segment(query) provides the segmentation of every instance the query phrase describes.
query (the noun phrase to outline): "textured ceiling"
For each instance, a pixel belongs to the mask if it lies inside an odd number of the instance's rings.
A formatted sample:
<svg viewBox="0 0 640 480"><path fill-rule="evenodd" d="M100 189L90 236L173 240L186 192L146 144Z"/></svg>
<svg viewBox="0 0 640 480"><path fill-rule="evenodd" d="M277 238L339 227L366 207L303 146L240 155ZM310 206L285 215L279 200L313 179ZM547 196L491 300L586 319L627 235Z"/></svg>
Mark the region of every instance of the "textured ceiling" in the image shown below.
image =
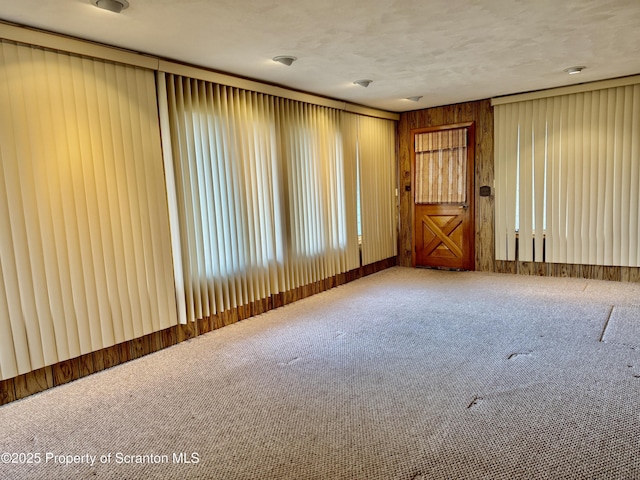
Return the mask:
<svg viewBox="0 0 640 480"><path fill-rule="evenodd" d="M640 0L439 0L421 1L399 0L215 0L129 0L131 6L118 15L95 8L89 0L0 0L0 19L185 62L325 96L392 111L403 111L640 73ZM275 55L293 55L299 58L290 68L271 61ZM589 68L579 75L568 76L563 70L573 65L585 65ZM369 88L352 85L356 79L373 79ZM418 94L424 96L417 104L404 99Z"/></svg>

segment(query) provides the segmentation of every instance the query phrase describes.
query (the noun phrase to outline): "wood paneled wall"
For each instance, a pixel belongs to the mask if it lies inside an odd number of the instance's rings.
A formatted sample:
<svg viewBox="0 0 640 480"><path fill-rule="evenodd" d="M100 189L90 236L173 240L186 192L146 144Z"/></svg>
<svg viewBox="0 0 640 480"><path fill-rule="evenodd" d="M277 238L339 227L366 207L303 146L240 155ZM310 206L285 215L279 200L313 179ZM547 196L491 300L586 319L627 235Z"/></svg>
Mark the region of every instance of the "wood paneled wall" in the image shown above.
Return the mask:
<svg viewBox="0 0 640 480"><path fill-rule="evenodd" d="M180 325L69 360L0 382L0 405L5 404L114 366L143 356L236 322L265 312L391 267L397 264L397 257L392 257L309 285L275 295L258 302L226 311L221 314Z"/></svg>
<svg viewBox="0 0 640 480"><path fill-rule="evenodd" d="M493 187L494 176L493 143L493 111L489 100L478 101L402 113L398 125L399 164L400 214L400 222L398 264L411 267L412 232L413 222L411 215L412 192L405 190L405 186L411 184L411 142L410 133L411 129L455 124L473 121L475 125L475 197L476 219L475 232L476 270L528 275L584 278L628 282L640 282L640 268L628 267L558 264L535 262L495 261L494 230L494 197L479 197L479 186L487 185Z"/></svg>
<svg viewBox="0 0 640 480"><path fill-rule="evenodd" d="M475 179L474 183L476 216L475 221L475 269L482 271L494 271L494 197L479 197L479 186L487 185L493 187L494 176L493 163L493 111L489 100L477 101L402 113L398 125L399 164L400 214L398 261L400 265L411 266L412 235L413 221L411 214L412 192L405 189L406 185L411 185L411 142L410 133L411 129L455 124L469 122L475 122Z"/></svg>
<svg viewBox="0 0 640 480"><path fill-rule="evenodd" d="M495 272L526 275L581 278L589 279L640 283L640 268L634 267L606 266L573 264L563 264L539 262L503 261L495 261Z"/></svg>

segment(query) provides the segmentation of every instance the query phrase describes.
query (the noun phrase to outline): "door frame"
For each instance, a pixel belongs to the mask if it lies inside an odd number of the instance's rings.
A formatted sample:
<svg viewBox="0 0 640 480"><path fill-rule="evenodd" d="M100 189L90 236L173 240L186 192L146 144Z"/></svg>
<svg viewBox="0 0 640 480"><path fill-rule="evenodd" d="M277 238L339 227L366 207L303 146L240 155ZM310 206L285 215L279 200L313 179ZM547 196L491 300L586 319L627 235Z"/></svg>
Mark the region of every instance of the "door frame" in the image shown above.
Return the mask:
<svg viewBox="0 0 640 480"><path fill-rule="evenodd" d="M411 160L410 164L411 184L411 216L412 222L411 226L412 256L412 268L416 267L415 196L415 163L416 159L415 144L415 138L416 134L455 129L462 128L467 128L467 153L468 157L467 170L467 199L470 224L469 229L471 233L469 241L470 271L475 271L475 265L476 224L475 213L475 192L474 188L475 182L475 121L411 129L410 136Z"/></svg>

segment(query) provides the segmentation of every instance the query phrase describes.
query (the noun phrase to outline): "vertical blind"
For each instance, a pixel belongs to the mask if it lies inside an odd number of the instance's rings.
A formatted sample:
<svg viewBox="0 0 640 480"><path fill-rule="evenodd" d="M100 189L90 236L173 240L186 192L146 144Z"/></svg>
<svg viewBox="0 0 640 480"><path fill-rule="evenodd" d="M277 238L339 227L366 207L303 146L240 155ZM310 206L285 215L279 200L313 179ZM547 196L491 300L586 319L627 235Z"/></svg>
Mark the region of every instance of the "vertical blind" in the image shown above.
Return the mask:
<svg viewBox="0 0 640 480"><path fill-rule="evenodd" d="M154 79L152 71L1 41L0 46L0 252L0 380L154 332L177 323L172 272L171 252Z"/></svg>
<svg viewBox="0 0 640 480"><path fill-rule="evenodd" d="M362 263L365 265L397 255L397 213L398 209L396 193L397 186L396 175L396 137L395 122L371 117L359 116L358 121L358 147L357 154L359 159L362 231Z"/></svg>
<svg viewBox="0 0 640 480"><path fill-rule="evenodd" d="M496 259L503 260L540 261L559 263L629 266L640 267L640 84L636 84L495 106L496 236ZM518 254L516 259L516 226L518 226Z"/></svg>
<svg viewBox="0 0 640 480"><path fill-rule="evenodd" d="M170 135L177 204L179 238L187 318L191 320L204 317L338 274L358 266L357 249L352 247L357 240L355 225L355 185L350 184L355 178L355 155L344 155L344 142L353 142L353 137L342 133L342 113L336 110L160 72L158 85L167 94L166 117Z"/></svg>
<svg viewBox="0 0 640 480"><path fill-rule="evenodd" d="M5 379L173 326L179 322L202 317L360 267L357 218L362 203L363 261L369 263L396 255L395 123L337 110L177 76L124 65L1 40L0 45L0 323L0 379Z"/></svg>
<svg viewBox="0 0 640 480"><path fill-rule="evenodd" d="M351 270L361 266L360 255L359 233L358 226L361 217L359 196L358 151L358 135L359 115L343 112L341 112L341 130L343 154L344 161L343 168L345 180L345 187L344 191L345 199L345 216L347 220L346 226L347 230L347 270Z"/></svg>

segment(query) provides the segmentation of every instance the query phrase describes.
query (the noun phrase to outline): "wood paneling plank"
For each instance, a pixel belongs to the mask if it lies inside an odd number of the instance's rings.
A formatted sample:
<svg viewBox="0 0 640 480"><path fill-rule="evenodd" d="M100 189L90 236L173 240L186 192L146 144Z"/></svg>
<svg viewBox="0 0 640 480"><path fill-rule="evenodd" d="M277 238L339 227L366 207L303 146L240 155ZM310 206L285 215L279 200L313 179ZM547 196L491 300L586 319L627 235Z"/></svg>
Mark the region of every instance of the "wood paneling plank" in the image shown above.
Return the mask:
<svg viewBox="0 0 640 480"><path fill-rule="evenodd" d="M55 386L64 384L79 378L79 360L80 359L76 358L65 361L59 363L52 366L53 376L53 385Z"/></svg>
<svg viewBox="0 0 640 480"><path fill-rule="evenodd" d="M227 316L225 325L230 325L238 322L239 321L238 317L238 313L236 309L231 309L233 310L228 311L228 316Z"/></svg>
<svg viewBox="0 0 640 480"><path fill-rule="evenodd" d="M116 346L109 347L103 350L104 354L103 355L104 364L104 368L107 369L119 364L122 363L120 359L120 349L118 345L114 345Z"/></svg>
<svg viewBox="0 0 640 480"><path fill-rule="evenodd" d="M216 329L222 328L225 325L222 317L220 313L216 314L217 315L212 316L213 324L213 328Z"/></svg>
<svg viewBox="0 0 640 480"><path fill-rule="evenodd" d="M162 337L162 347L165 348L175 345L177 342L177 330L178 326L175 326L168 328L161 331Z"/></svg>
<svg viewBox="0 0 640 480"><path fill-rule="evenodd" d="M124 363L130 360L131 359L130 348L128 342L124 342L116 346L119 350L120 356L120 363Z"/></svg>
<svg viewBox="0 0 640 480"><path fill-rule="evenodd" d="M494 267L496 272L508 274L517 274L517 262L513 261L503 261L497 260L499 261L495 261L495 265Z"/></svg>
<svg viewBox="0 0 640 480"><path fill-rule="evenodd" d="M15 382L15 378L11 378L9 379L0 381L0 405L7 404L16 400Z"/></svg>
<svg viewBox="0 0 640 480"><path fill-rule="evenodd" d="M156 352L162 349L162 333L163 332L159 331L151 334L150 341L150 353Z"/></svg>
<svg viewBox="0 0 640 480"><path fill-rule="evenodd" d="M621 267L621 281L637 283L640 282L640 268L636 267Z"/></svg>
<svg viewBox="0 0 640 480"><path fill-rule="evenodd" d="M148 337L144 336L146 337L137 338L127 342L129 345L128 353L129 351L129 359L132 360L144 356L148 351L148 344L146 347L145 345L148 341Z"/></svg>
<svg viewBox="0 0 640 480"><path fill-rule="evenodd" d="M15 399L21 399L48 389L52 386L50 382L47 378L47 373L44 368L39 369L19 376L14 378L15 386Z"/></svg>
<svg viewBox="0 0 640 480"><path fill-rule="evenodd" d="M604 280L613 281L621 281L621 271L619 266L607 266L609 267L604 267L603 272L603 278Z"/></svg>
<svg viewBox="0 0 640 480"><path fill-rule="evenodd" d="M278 293L279 294L275 294L271 295L271 304L273 309L283 306L283 301L282 294Z"/></svg>
<svg viewBox="0 0 640 480"><path fill-rule="evenodd" d="M213 329L213 324L212 317L208 316L203 319L200 320L200 325L199 323L198 331L202 334L211 332Z"/></svg>
<svg viewBox="0 0 640 480"><path fill-rule="evenodd" d="M106 368L104 364L104 349L102 349L92 353L93 360L93 364L94 372L102 371Z"/></svg>
<svg viewBox="0 0 640 480"><path fill-rule="evenodd" d="M92 374L96 371L94 367L93 354L89 353L90 354L81 355L78 360L79 368L79 377L81 378L88 375Z"/></svg>
<svg viewBox="0 0 640 480"><path fill-rule="evenodd" d="M179 324L177 327L178 338L177 336L178 343L191 339L197 336L197 331L196 322L190 321L185 324Z"/></svg>
<svg viewBox="0 0 640 480"><path fill-rule="evenodd" d="M532 271L532 275L543 276L548 276L548 271L547 264L542 262L533 262Z"/></svg>

